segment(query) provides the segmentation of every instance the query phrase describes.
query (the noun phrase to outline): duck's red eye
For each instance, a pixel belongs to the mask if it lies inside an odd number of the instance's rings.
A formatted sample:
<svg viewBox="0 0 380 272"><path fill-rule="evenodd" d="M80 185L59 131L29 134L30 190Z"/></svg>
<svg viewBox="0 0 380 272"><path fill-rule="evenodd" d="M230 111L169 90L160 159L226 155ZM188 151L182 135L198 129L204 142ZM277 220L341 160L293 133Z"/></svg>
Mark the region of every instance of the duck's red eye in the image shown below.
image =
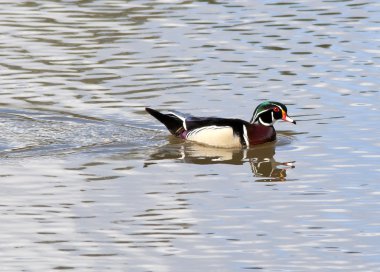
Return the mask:
<svg viewBox="0 0 380 272"><path fill-rule="evenodd" d="M279 112L281 110L277 107L276 106L273 110L275 111L273 112Z"/></svg>

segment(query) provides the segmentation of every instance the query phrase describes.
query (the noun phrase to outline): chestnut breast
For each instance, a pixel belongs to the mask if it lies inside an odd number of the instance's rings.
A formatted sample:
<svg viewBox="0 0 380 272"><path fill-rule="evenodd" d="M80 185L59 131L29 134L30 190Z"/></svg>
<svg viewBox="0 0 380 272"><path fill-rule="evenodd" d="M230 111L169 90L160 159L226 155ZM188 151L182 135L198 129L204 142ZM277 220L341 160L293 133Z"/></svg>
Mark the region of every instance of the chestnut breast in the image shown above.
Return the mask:
<svg viewBox="0 0 380 272"><path fill-rule="evenodd" d="M247 130L250 146L254 145L261 144L268 142L273 141L276 139L276 132L273 126L265 126L258 124L251 124L247 126Z"/></svg>

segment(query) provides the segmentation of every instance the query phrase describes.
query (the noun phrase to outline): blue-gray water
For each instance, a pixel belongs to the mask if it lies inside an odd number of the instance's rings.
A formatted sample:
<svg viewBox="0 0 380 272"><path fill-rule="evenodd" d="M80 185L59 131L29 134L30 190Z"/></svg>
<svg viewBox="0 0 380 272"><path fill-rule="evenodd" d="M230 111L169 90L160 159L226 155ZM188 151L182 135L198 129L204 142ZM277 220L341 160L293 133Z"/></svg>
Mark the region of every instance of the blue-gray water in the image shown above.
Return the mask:
<svg viewBox="0 0 380 272"><path fill-rule="evenodd" d="M2 1L0 15L0 129L0 214L0 262L3 271L219 271L380 271L380 179L379 78L380 4L376 1L347 0L325 1L98 1ZM162 125L143 111L147 105L161 110L174 109L205 116L209 115L249 119L256 105L267 98L285 103L298 125L277 122L278 141L248 150L217 149L184 142L170 137Z"/></svg>

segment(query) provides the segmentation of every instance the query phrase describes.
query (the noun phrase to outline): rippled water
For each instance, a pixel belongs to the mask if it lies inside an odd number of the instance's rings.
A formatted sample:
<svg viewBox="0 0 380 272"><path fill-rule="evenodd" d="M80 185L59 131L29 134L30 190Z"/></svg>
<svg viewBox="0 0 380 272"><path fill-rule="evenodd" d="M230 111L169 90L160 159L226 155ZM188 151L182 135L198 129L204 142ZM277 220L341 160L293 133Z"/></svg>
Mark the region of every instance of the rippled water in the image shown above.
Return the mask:
<svg viewBox="0 0 380 272"><path fill-rule="evenodd" d="M3 271L52 271L56 270L101 271L380 271L380 179L379 78L380 4L376 1L347 0L317 1L82 1L2 1L0 53L0 129L1 193L0 258ZM247 150L217 149L184 142L173 138L144 111L144 107L179 110L197 115L209 115L250 119L253 109L266 98L286 103L298 125L278 123L279 141Z"/></svg>

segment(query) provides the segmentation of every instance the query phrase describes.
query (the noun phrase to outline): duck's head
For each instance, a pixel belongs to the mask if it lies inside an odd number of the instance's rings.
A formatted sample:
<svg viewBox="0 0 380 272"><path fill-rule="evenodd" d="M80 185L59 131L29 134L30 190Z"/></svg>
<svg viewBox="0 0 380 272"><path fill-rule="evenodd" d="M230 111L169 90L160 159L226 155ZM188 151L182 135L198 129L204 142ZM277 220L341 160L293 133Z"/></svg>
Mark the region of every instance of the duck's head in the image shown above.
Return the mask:
<svg viewBox="0 0 380 272"><path fill-rule="evenodd" d="M257 122L262 125L267 126L272 126L277 120L281 120L289 122L296 124L296 122L287 115L287 107L283 104L278 102L270 101L266 101L258 105L254 112L251 121L249 122L253 124L253 123Z"/></svg>

